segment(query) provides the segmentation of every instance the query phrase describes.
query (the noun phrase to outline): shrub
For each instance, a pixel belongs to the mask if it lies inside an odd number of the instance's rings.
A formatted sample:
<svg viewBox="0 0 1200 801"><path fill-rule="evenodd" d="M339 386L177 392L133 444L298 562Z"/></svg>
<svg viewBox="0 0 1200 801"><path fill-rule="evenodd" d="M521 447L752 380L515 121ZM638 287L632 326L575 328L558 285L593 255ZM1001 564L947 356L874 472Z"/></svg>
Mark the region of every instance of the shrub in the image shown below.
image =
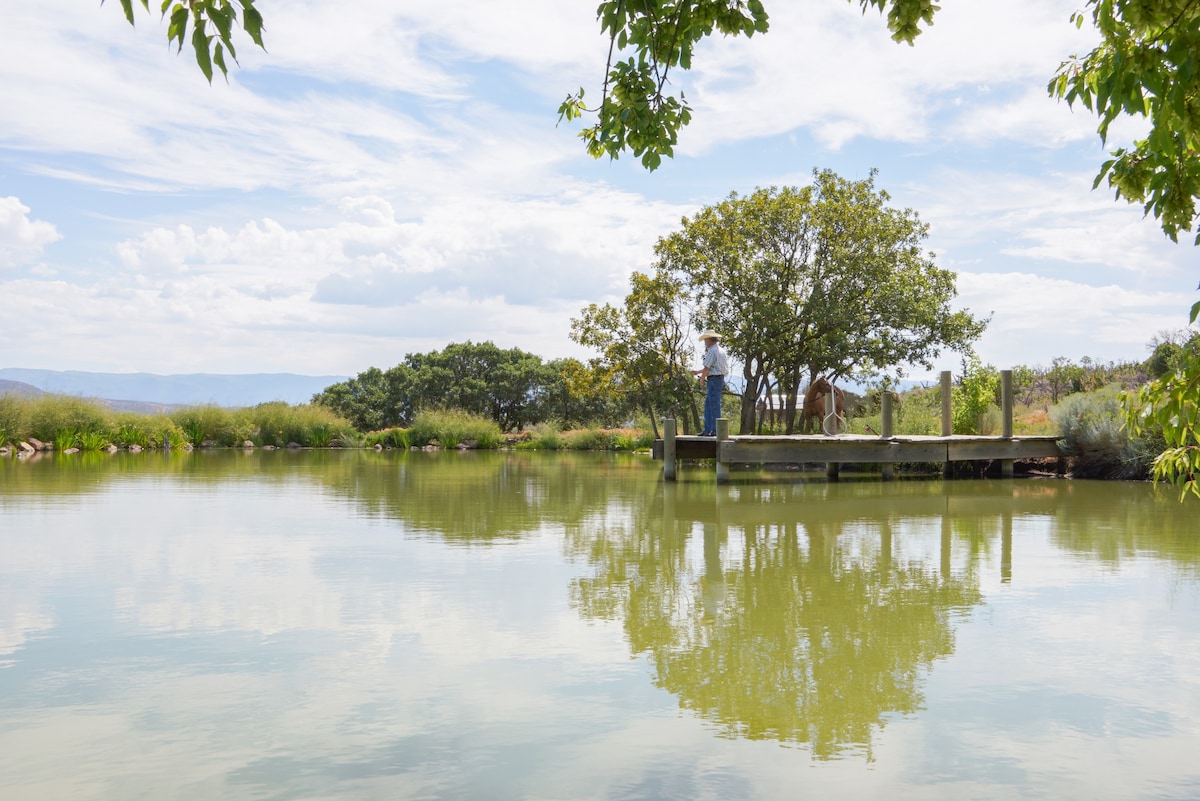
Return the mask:
<svg viewBox="0 0 1200 801"><path fill-rule="evenodd" d="M1051 411L1051 418L1056 424L1064 441L1064 450L1072 459L1072 474L1081 478L1138 479L1147 477L1152 460L1165 447L1160 432L1133 439L1124 427L1124 414L1121 402L1122 388L1116 384L1091 393L1076 393L1068 396Z"/></svg>

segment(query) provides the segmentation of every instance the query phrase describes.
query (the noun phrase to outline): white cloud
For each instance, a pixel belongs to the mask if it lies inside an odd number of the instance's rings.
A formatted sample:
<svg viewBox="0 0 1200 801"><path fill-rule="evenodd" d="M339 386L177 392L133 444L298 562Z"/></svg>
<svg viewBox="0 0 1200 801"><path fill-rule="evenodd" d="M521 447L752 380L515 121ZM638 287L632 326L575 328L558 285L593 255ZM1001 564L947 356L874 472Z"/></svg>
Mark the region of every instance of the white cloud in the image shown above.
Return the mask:
<svg viewBox="0 0 1200 801"><path fill-rule="evenodd" d="M62 238L53 224L44 221L31 219L28 215L31 209L23 204L16 196L0 197L0 269L28 265L39 257L45 246Z"/></svg>
<svg viewBox="0 0 1200 801"><path fill-rule="evenodd" d="M993 313L992 320L977 349L984 361L1003 369L1020 364L1047 364L1058 355L1075 361L1087 355L1100 361L1141 360L1148 355L1146 344L1162 329L1180 326L1187 320L1178 293L1133 290L1114 285L1095 286L1075 280L1055 279L1028 273L958 273L959 304L979 314ZM947 363L941 369L957 369L957 364Z"/></svg>

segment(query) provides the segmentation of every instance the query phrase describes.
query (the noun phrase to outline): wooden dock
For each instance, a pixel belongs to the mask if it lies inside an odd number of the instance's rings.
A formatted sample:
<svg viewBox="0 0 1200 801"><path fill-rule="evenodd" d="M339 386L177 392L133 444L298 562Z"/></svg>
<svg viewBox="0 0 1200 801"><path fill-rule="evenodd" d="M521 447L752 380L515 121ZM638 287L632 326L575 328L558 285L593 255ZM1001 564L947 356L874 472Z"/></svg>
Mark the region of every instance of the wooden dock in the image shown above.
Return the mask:
<svg viewBox="0 0 1200 801"><path fill-rule="evenodd" d="M674 457L676 470L679 460L711 459L718 463L718 476L731 464L795 465L808 464L826 464L826 473L835 478L840 465L845 463L883 465L906 463L941 463L945 466L957 462L982 461L1000 461L1002 472L1010 476L1013 460L1064 457L1055 436L1024 436L1007 438L996 436L897 436L885 437L845 434L841 435L733 436L723 439L680 436L674 438ZM664 460L664 473L668 472L664 457L667 450L667 441L661 438L653 444L654 459Z"/></svg>
<svg viewBox="0 0 1200 801"><path fill-rule="evenodd" d="M942 463L944 475L951 475L951 467L955 462L999 461L1003 477L1012 477L1014 460L1053 458L1061 459L1065 456L1056 436L1014 436L1012 424L1012 371L1001 371L1003 434L999 436L951 435L950 373L942 372L942 436L893 435L890 397L884 394L882 434L878 436L846 434L729 436L729 420L718 419L716 437L676 436L676 420L664 419L664 437L653 444L653 458L664 461L664 478L675 481L680 460L715 459L717 483L728 482L730 464L793 465L824 463L828 478L836 479L842 463L882 465L884 479L893 478L893 465L900 463Z"/></svg>

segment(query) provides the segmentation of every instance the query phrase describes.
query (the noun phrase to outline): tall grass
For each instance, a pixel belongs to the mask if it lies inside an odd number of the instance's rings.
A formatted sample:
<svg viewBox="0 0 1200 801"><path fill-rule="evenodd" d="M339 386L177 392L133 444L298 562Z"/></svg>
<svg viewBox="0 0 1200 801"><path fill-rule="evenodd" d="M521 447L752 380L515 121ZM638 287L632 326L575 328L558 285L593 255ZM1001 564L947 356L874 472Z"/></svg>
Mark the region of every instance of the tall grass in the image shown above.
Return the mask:
<svg viewBox="0 0 1200 801"><path fill-rule="evenodd" d="M489 418L457 410L432 410L419 413L415 418L408 432L408 438L412 445L421 446L429 444L437 444L444 448L452 448L462 444L469 444L482 449L493 449L498 447L502 441L502 433L498 424Z"/></svg>
<svg viewBox="0 0 1200 801"><path fill-rule="evenodd" d="M529 432L529 437L517 445L518 449L539 450L588 450L625 451L646 450L652 447L654 438L651 432L636 428L605 429L597 428L563 431L551 424L541 424Z"/></svg>
<svg viewBox="0 0 1200 801"><path fill-rule="evenodd" d="M261 404L239 411L239 419L244 425L236 429L234 440L226 444L237 445L248 439L256 444L282 447L294 443L307 447L328 447L336 441L340 444L350 444L357 440L357 436L349 422L328 408L318 405L291 406L285 402L278 401Z"/></svg>
<svg viewBox="0 0 1200 801"><path fill-rule="evenodd" d="M362 444L367 447L377 447L407 449L411 444L409 433L406 429L398 428L391 428L368 433L362 436Z"/></svg>
<svg viewBox="0 0 1200 801"><path fill-rule="evenodd" d="M22 438L22 433L27 429L28 403L22 398L16 395L2 394L0 398L0 444L15 441Z"/></svg>
<svg viewBox="0 0 1200 801"><path fill-rule="evenodd" d="M113 415L107 408L96 402L72 396L60 395L42 395L37 397L26 399L27 429L20 434L24 438L33 437L44 442L53 442L61 432L73 432L80 436L92 433L106 433L112 427Z"/></svg>
<svg viewBox="0 0 1200 801"><path fill-rule="evenodd" d="M96 450L106 448L111 443L121 447L174 448L211 442L220 446L239 446L246 442L284 446L292 442L313 447L357 444L361 439L347 421L325 407L309 405L291 406L282 402L264 404L246 409L228 409L212 405L188 407L167 414L145 415L130 412L114 413L101 403L71 396L47 395L30 398L0 394L0 444L36 438L61 450L71 447Z"/></svg>

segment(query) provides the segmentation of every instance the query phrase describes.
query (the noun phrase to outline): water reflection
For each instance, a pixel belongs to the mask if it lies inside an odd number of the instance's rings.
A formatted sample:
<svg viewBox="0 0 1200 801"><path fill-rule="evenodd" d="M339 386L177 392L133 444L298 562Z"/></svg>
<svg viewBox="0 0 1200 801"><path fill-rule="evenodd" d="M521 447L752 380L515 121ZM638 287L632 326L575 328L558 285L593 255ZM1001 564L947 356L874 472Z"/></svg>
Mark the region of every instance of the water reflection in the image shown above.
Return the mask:
<svg viewBox="0 0 1200 801"><path fill-rule="evenodd" d="M1152 756L1161 797L1186 798L1200 675L1197 528L1192 514L1143 485L1048 481L894 482L769 477L769 481L662 483L656 465L640 456L262 451L0 460L0 750L14 757L0 767L0 796L52 798L500 798L781 797L785 794L911 797L1139 797L1137 781L1104 773L1109 748Z"/></svg>

